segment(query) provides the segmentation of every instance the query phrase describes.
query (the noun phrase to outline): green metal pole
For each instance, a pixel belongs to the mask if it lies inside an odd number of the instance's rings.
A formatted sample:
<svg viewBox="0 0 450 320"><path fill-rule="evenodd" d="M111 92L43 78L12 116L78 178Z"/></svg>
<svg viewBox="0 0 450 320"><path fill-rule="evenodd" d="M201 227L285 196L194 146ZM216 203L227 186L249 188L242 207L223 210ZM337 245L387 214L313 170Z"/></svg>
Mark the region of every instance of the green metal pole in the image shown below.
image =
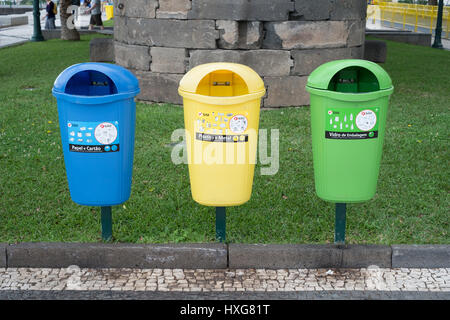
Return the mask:
<svg viewBox="0 0 450 320"><path fill-rule="evenodd" d="M437 48L442 49L443 47L441 40L442 29L442 25L443 5L443 0L439 0L438 7L437 19L435 31L435 35L434 42L432 46L433 48Z"/></svg>
<svg viewBox="0 0 450 320"><path fill-rule="evenodd" d="M335 214L335 244L344 244L345 242L346 219L346 204L344 203L336 203Z"/></svg>
<svg viewBox="0 0 450 320"><path fill-rule="evenodd" d="M226 207L216 207L216 239L220 242L225 242L226 240Z"/></svg>
<svg viewBox="0 0 450 320"><path fill-rule="evenodd" d="M105 241L110 241L112 238L112 211L111 206L104 206L106 207L101 207L101 219L102 235L102 239Z"/></svg>
<svg viewBox="0 0 450 320"><path fill-rule="evenodd" d="M34 0L33 5L33 10L34 24L33 35L31 39L31 41L35 41L35 42L39 41L43 41L45 40L42 34L40 22L39 0Z"/></svg>

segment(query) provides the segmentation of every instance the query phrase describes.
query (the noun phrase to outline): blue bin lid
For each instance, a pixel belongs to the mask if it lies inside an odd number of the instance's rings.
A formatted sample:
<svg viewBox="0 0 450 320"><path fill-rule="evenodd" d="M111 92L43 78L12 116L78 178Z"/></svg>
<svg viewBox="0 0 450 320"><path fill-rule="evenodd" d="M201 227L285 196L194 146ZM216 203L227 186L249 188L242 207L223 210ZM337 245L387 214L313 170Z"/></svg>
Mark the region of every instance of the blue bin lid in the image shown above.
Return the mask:
<svg viewBox="0 0 450 320"><path fill-rule="evenodd" d="M53 89L53 93L58 94L62 93L62 94L66 93L66 86L71 78L80 72L87 71L97 71L109 77L114 83L117 90L117 94L123 94L127 93L136 95L140 92L138 79L128 70L120 66L107 63L80 63L69 67L60 74L55 81Z"/></svg>

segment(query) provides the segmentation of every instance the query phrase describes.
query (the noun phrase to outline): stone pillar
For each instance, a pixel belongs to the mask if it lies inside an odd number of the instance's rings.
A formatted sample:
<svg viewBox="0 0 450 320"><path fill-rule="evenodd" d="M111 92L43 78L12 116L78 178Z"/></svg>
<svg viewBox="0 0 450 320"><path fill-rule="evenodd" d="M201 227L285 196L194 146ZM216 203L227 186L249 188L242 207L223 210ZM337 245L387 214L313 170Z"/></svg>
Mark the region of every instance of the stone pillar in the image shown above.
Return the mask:
<svg viewBox="0 0 450 320"><path fill-rule="evenodd" d="M263 107L275 107L309 105L309 97L304 88L308 75L319 65L332 60L350 58L363 58L363 50L367 1L362 0L162 0L114 0L115 28L114 32L116 63L133 71L139 78L142 92L138 98L152 102L183 103L177 92L179 81L188 70L200 64L211 62L234 62L248 65L261 75L267 88L267 94L263 99Z"/></svg>

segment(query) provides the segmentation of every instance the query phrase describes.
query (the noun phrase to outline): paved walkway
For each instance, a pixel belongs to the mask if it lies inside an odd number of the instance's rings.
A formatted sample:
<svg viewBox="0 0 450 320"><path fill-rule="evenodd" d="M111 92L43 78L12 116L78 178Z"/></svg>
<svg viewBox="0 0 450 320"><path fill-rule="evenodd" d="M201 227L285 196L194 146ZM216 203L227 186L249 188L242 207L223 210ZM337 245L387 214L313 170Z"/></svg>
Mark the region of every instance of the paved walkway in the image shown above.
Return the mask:
<svg viewBox="0 0 450 320"><path fill-rule="evenodd" d="M373 267L358 269L223 269L81 269L76 266L65 268L16 268L0 269L0 299L45 298L55 299L74 298L105 299L111 298L178 299L194 298L199 299L211 298L218 299L252 298L279 299L315 299L319 298L336 299L450 299L450 269L388 269Z"/></svg>
<svg viewBox="0 0 450 320"><path fill-rule="evenodd" d="M13 27L0 28L0 48L9 46L16 45L26 42L30 40L33 34L33 27L34 21L33 16L33 12L28 12L24 14L28 16L28 24L26 25L15 26ZM89 25L90 15L78 15L78 19L74 22L77 28L86 27ZM61 26L60 22L59 15L57 15L55 22L56 28ZM43 31L45 24L45 20L41 21L41 27ZM45 10L41 10L41 19L45 14ZM102 17L105 22L106 18L105 12Z"/></svg>

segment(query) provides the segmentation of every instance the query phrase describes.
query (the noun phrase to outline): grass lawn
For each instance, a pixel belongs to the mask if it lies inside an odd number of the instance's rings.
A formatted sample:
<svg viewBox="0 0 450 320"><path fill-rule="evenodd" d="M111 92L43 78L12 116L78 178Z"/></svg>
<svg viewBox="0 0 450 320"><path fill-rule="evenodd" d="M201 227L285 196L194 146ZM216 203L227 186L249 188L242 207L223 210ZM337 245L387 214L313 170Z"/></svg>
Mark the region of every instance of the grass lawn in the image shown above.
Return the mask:
<svg viewBox="0 0 450 320"><path fill-rule="evenodd" d="M35 43L0 50L0 238L0 242L48 241L89 242L101 241L99 208L78 206L70 200L61 147L56 101L51 92L53 82L60 72L72 64L88 61L90 36L82 36L81 42L65 42L58 40ZM450 99L450 52L388 41L388 60L383 66L392 77L395 88L388 111L387 130L377 194L370 202L348 205L347 243L395 244L406 243L449 243L449 177L448 130ZM174 165L171 161L171 134L174 129L183 128L183 110L179 106L138 104L132 197L124 205L113 207L113 241L142 243L191 242L213 242L215 237L215 209L196 204L191 197L187 165ZM227 209L227 241L236 243L331 243L334 235L334 206L321 200L315 195L312 164L309 112L308 107L261 111L260 128L280 128L280 170L275 176L261 176L259 164L256 168L252 198L247 204Z"/></svg>
<svg viewBox="0 0 450 320"><path fill-rule="evenodd" d="M105 28L106 27L113 27L114 25L114 18L111 19L102 21Z"/></svg>

